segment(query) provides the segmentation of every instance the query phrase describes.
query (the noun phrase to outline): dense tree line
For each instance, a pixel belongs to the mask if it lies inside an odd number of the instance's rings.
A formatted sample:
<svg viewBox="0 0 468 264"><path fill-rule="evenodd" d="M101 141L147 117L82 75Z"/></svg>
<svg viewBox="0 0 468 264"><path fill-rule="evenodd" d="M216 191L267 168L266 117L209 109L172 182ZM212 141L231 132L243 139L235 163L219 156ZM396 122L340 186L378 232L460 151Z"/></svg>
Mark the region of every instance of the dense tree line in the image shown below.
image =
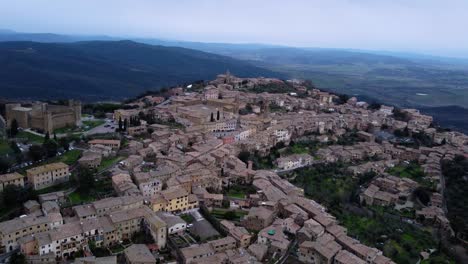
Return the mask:
<svg viewBox="0 0 468 264"><path fill-rule="evenodd" d="M321 164L317 164L313 166L298 169L294 172L296 176L293 182L296 185L304 189L305 194L310 197L327 206L332 211L340 212L343 205L357 200L358 181L347 173L345 164L338 162L339 163Z"/></svg>
<svg viewBox="0 0 468 264"><path fill-rule="evenodd" d="M98 118L103 118L105 117L105 113L111 113L118 109L120 109L124 106L122 104L102 103L96 103L94 104L84 104L82 109L82 113L92 115Z"/></svg>
<svg viewBox="0 0 468 264"><path fill-rule="evenodd" d="M396 120L407 122L411 119L410 118L409 115L405 112L398 108L394 108L393 113L393 118Z"/></svg>
<svg viewBox="0 0 468 264"><path fill-rule="evenodd" d="M32 188L25 188L15 185L7 185L3 190L1 193L1 199L2 205L0 206L10 209L17 208L21 208L23 203L29 200L32 200L37 198L37 194L35 192Z"/></svg>
<svg viewBox="0 0 468 264"><path fill-rule="evenodd" d="M458 237L466 239L468 238L468 195L467 197L468 189L468 160L463 156L457 156L451 161L442 161L442 169L446 184L445 195L448 212L448 217L452 226Z"/></svg>
<svg viewBox="0 0 468 264"><path fill-rule="evenodd" d="M54 133L54 138L51 139L49 133L47 132L44 138L44 142L40 145L36 144L32 145L29 149L29 157L34 161L38 161L47 158L51 158L56 156L60 148L64 150L69 150L69 140L66 138L57 139L56 135Z"/></svg>
<svg viewBox="0 0 468 264"><path fill-rule="evenodd" d="M87 195L90 193L93 188L95 184L94 174L95 172L94 170L84 167L80 166L78 170L77 177L78 188L77 190L80 194Z"/></svg>

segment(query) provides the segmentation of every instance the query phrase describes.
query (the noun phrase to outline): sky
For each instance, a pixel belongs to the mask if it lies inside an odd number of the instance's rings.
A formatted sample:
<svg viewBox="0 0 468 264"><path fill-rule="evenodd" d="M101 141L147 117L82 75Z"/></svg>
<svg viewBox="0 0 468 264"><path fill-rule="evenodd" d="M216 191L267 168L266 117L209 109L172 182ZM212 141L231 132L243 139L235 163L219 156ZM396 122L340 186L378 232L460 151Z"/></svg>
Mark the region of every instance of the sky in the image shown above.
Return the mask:
<svg viewBox="0 0 468 264"><path fill-rule="evenodd" d="M165 0L0 0L0 28L23 32L27 32L138 37L207 42L250 43L274 44L305 47L340 48L417 52L438 55L468 57L468 0Z"/></svg>

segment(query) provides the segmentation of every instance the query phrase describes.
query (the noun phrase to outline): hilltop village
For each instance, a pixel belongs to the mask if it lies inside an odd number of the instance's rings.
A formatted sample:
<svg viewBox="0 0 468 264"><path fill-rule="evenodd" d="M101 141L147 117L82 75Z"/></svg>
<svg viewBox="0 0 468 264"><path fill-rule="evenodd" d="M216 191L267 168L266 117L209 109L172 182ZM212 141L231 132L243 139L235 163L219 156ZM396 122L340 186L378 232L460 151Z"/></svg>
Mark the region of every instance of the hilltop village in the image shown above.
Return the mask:
<svg viewBox="0 0 468 264"><path fill-rule="evenodd" d="M389 237L380 236L377 244L362 240L341 215L344 210L358 211L363 215L373 215L380 210L397 217L396 222L423 230L437 230L441 236L455 237L448 216L444 198L445 182L440 163L468 154L468 136L434 127L432 118L414 109L399 109L389 106L372 104L318 90L309 83L295 80L286 81L264 78L239 78L226 73L209 82L198 83L142 96L106 114L115 132L89 135L76 140L73 147L80 152L75 162L52 160L0 175L0 191L11 185L34 189L38 197L24 202L21 216L0 222L0 249L4 256L23 255L28 263L52 263L67 260L77 263L283 263L388 264L398 262L398 255L404 255ZM345 179L329 179L331 183L344 180L358 183L353 204L346 207L329 206L327 198L314 199L314 188L304 173L319 167L328 170L342 168ZM14 118L24 130L33 123L52 134L54 129L50 112L48 122L29 117L37 112L19 105L10 105L6 121L10 127ZM426 248L402 249L409 252L418 251L407 258L424 261L440 253L436 245L430 244ZM81 121L78 103L71 101L67 116L72 124ZM329 193L341 194L341 188ZM43 105L41 113L48 113Z"/></svg>

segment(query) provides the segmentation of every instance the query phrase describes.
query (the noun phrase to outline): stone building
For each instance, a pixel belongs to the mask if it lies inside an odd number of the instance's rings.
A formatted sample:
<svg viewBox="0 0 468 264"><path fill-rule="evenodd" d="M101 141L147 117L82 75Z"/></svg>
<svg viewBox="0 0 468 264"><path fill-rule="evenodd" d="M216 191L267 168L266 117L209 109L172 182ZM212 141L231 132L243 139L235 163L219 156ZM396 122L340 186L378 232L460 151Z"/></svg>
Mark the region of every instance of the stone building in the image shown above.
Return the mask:
<svg viewBox="0 0 468 264"><path fill-rule="evenodd" d="M12 121L16 119L20 128L31 128L46 132L53 133L54 130L60 128L78 126L81 124L81 102L77 101L69 100L67 105L56 105L40 102L35 103L30 107L24 107L18 103L6 104L5 109L7 125L9 127Z"/></svg>
<svg viewBox="0 0 468 264"><path fill-rule="evenodd" d="M36 190L38 190L68 181L70 176L69 167L67 164L60 162L56 163L52 163L36 167L26 170L28 181L33 187Z"/></svg>
<svg viewBox="0 0 468 264"><path fill-rule="evenodd" d="M0 223L0 253L9 252L18 248L19 246L19 240L24 237L39 233L44 232L57 227L63 224L63 220L61 214L54 214L56 213L43 216L36 216L32 214L24 217L15 218L11 220L5 221Z"/></svg>
<svg viewBox="0 0 468 264"><path fill-rule="evenodd" d="M4 188L9 185L14 185L22 187L24 187L24 176L16 172L12 173L0 175L0 192L3 191Z"/></svg>
<svg viewBox="0 0 468 264"><path fill-rule="evenodd" d="M125 263L132 264L151 264L156 263L156 260L154 256L150 251L146 245L142 244L133 244L133 245L125 249L124 253L125 259Z"/></svg>
<svg viewBox="0 0 468 264"><path fill-rule="evenodd" d="M89 168L93 169L97 169L100 165L102 160L102 155L99 153L88 151L82 154L84 155L78 160L78 162L80 165L80 166Z"/></svg>

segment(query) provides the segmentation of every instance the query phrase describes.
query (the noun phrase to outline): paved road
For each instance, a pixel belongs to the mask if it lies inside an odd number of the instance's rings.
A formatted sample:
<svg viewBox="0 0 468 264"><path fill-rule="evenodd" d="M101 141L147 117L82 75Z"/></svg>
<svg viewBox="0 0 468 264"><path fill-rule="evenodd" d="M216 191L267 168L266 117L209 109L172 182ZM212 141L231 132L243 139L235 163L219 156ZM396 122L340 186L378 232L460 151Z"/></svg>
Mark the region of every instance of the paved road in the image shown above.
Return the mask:
<svg viewBox="0 0 468 264"><path fill-rule="evenodd" d="M117 129L118 124L115 123L115 121L108 119L106 119L104 124L101 125L84 132L84 135L103 134L107 133L111 133L115 132L116 127ZM115 128L112 128L113 127Z"/></svg>

